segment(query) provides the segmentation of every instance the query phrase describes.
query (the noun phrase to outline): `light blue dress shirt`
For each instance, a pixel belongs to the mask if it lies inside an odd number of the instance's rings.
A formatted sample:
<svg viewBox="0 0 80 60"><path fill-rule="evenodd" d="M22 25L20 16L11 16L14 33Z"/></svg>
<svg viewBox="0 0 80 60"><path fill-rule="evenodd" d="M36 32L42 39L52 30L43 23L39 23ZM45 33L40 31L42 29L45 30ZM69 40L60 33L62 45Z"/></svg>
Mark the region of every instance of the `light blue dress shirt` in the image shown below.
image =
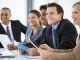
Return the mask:
<svg viewBox="0 0 80 60"><path fill-rule="evenodd" d="M53 45L55 49L56 47L56 36L55 38L56 34L56 30L59 24L58 22L56 25L52 25L52 33Z"/></svg>

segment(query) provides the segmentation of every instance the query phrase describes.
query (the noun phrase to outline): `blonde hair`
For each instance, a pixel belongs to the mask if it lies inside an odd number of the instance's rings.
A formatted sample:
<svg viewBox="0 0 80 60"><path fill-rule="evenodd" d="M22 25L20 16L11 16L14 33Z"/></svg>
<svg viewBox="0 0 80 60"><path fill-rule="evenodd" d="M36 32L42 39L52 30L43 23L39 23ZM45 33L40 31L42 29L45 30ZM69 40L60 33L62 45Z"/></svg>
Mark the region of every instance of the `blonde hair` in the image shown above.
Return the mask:
<svg viewBox="0 0 80 60"><path fill-rule="evenodd" d="M80 1L76 3L72 6L74 7L80 11Z"/></svg>

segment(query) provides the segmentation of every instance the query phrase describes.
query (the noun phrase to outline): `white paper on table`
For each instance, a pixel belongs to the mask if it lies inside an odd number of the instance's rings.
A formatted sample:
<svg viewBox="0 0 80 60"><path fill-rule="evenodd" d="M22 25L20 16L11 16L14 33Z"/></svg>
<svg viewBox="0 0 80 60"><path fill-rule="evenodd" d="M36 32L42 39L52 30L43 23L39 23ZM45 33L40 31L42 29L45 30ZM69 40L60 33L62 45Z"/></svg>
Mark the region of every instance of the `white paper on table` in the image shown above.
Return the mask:
<svg viewBox="0 0 80 60"><path fill-rule="evenodd" d="M4 49L1 53L2 53L2 56L13 56L14 54L10 51L8 49Z"/></svg>
<svg viewBox="0 0 80 60"><path fill-rule="evenodd" d="M8 44L12 44L12 43L7 35L4 34L0 34L0 41L4 48L8 48L7 47Z"/></svg>
<svg viewBox="0 0 80 60"><path fill-rule="evenodd" d="M42 59L42 57L40 56L33 56L25 55L21 57L23 57L29 59Z"/></svg>

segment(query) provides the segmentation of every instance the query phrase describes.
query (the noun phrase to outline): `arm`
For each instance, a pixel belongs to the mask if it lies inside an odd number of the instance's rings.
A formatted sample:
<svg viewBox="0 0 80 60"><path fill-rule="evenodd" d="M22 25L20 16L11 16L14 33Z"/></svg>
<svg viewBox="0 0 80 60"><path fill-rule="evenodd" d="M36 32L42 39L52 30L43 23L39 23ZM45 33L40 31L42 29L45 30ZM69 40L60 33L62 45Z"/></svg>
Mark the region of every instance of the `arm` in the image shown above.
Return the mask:
<svg viewBox="0 0 80 60"><path fill-rule="evenodd" d="M41 44L39 48L52 52L57 53L55 52L60 53L62 53L67 52L65 53L70 52L74 51L72 50L74 49L54 49L50 47L46 44L42 44L42 46Z"/></svg>
<svg viewBox="0 0 80 60"><path fill-rule="evenodd" d="M18 22L21 29L21 33L22 31L25 35L26 33L26 31L27 27L23 25L19 20Z"/></svg>
<svg viewBox="0 0 80 60"><path fill-rule="evenodd" d="M41 58L48 58L54 60L52 59L57 60L75 60L76 59L75 54L71 52L67 53L52 53L52 52L40 49L37 51L41 54L39 55L43 57Z"/></svg>

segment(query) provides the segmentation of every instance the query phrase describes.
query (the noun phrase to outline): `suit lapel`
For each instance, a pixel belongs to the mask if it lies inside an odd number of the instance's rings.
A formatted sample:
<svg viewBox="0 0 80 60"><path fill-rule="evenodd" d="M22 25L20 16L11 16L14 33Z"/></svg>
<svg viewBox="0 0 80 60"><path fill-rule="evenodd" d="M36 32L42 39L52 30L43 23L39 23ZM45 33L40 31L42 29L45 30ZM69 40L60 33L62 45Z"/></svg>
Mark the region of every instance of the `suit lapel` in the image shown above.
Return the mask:
<svg viewBox="0 0 80 60"><path fill-rule="evenodd" d="M11 22L11 27L13 35L14 39L15 38L16 32L15 33L16 29L15 31L16 28L12 20Z"/></svg>
<svg viewBox="0 0 80 60"><path fill-rule="evenodd" d="M2 26L0 22L0 34L6 34L6 32Z"/></svg>
<svg viewBox="0 0 80 60"><path fill-rule="evenodd" d="M56 37L55 35L56 39L56 44L59 49L60 40L59 36L61 31L59 30L61 30L61 26L64 20L61 20L56 30Z"/></svg>
<svg viewBox="0 0 80 60"><path fill-rule="evenodd" d="M51 44L53 48L54 47L53 44L52 33L52 28L53 27L49 26L47 31L47 35L48 41L50 44L50 46Z"/></svg>

